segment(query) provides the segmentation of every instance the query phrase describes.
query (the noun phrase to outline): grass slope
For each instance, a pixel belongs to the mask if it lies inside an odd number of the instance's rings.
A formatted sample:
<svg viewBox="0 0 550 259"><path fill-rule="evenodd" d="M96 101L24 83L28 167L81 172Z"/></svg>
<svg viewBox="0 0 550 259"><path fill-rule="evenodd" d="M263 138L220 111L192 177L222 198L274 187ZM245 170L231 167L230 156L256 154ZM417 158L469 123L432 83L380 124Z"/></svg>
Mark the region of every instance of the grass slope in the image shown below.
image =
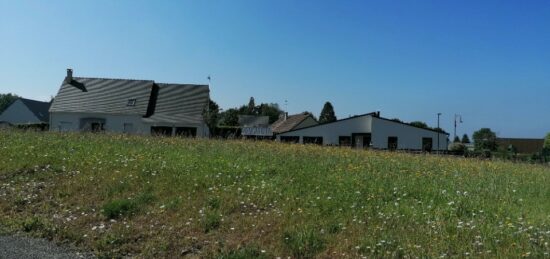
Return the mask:
<svg viewBox="0 0 550 259"><path fill-rule="evenodd" d="M22 231L64 242L72 242L101 256L174 257L182 256L232 258L267 257L383 257L412 256L429 257L452 256L517 257L521 256L548 257L550 250L550 169L540 166L417 155L259 142L203 140L112 135L0 132L0 224L3 231Z"/></svg>

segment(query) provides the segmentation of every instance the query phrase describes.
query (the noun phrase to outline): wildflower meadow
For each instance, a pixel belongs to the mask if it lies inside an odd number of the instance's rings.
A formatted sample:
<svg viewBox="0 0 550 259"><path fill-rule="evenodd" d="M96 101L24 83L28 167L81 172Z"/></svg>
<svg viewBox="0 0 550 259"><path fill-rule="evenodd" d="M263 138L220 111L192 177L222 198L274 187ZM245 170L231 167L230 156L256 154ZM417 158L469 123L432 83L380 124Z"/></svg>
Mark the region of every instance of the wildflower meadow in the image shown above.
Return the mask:
<svg viewBox="0 0 550 259"><path fill-rule="evenodd" d="M550 257L550 168L544 166L439 156L267 142L169 138L100 134L73 134L0 131L0 234L24 233L74 245L103 257L129 257L148 258L158 257L225 258L300 258L457 257Z"/></svg>

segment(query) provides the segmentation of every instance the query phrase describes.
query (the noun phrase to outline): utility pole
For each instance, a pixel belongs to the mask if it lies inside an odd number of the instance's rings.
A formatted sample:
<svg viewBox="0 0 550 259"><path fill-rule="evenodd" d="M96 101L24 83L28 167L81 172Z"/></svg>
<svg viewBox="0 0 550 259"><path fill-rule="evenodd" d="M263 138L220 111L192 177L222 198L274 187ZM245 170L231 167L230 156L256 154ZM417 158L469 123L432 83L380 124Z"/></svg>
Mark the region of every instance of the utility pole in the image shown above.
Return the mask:
<svg viewBox="0 0 550 259"><path fill-rule="evenodd" d="M437 113L437 129L438 127L437 132L437 154L441 153L440 152L440 115L441 117L442 113Z"/></svg>
<svg viewBox="0 0 550 259"><path fill-rule="evenodd" d="M462 118L462 116L458 114L455 114L454 117L454 135L453 142L455 138L456 140L457 135L456 134L457 123L457 119L459 119L458 123L463 123Z"/></svg>

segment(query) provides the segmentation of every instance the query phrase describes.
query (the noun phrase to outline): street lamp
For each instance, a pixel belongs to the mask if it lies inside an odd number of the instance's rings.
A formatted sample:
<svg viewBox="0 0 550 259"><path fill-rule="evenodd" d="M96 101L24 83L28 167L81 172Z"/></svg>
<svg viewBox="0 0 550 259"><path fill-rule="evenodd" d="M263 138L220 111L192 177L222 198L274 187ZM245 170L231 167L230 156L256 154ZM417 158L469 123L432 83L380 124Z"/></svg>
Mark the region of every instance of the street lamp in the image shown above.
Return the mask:
<svg viewBox="0 0 550 259"><path fill-rule="evenodd" d="M456 140L457 135L456 134L457 123L457 119L459 119L458 123L463 123L462 118L462 116L458 114L455 114L454 119L454 135L453 142L455 138Z"/></svg>
<svg viewBox="0 0 550 259"><path fill-rule="evenodd" d="M441 113L437 113L437 154L439 154L440 150L440 116L443 114Z"/></svg>

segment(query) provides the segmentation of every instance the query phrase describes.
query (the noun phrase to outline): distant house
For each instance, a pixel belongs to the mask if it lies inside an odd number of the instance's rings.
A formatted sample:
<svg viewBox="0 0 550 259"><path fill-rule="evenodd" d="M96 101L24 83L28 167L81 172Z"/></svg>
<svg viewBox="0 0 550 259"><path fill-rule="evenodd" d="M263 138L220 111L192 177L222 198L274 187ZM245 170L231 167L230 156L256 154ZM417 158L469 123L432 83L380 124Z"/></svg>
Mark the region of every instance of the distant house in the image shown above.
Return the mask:
<svg viewBox="0 0 550 259"><path fill-rule="evenodd" d="M496 141L498 148L506 150L511 146L515 147L517 153L528 154L532 154L542 152L544 143L544 139L517 138L497 138Z"/></svg>
<svg viewBox="0 0 550 259"><path fill-rule="evenodd" d="M209 100L209 85L173 84L157 83L149 80L115 79L79 77L73 77L72 70L68 68L66 77L62 83L59 91L50 108L50 131L105 131L134 134L159 135L209 136L208 129L203 117L203 112Z"/></svg>
<svg viewBox="0 0 550 259"><path fill-rule="evenodd" d="M271 125L271 130L276 134L289 131L306 127L313 126L319 124L313 117L310 113L302 113L288 116L286 113L281 115L280 118Z"/></svg>
<svg viewBox="0 0 550 259"><path fill-rule="evenodd" d="M45 102L21 98L16 100L9 106L0 114L0 122L4 122L4 125L8 124L13 125L47 125L49 122L49 112L50 102Z"/></svg>
<svg viewBox="0 0 550 259"><path fill-rule="evenodd" d="M238 122L241 129L241 135L246 138L272 138L273 134L269 125L269 116L242 115L238 115Z"/></svg>
<svg viewBox="0 0 550 259"><path fill-rule="evenodd" d="M276 139L282 142L339 146L349 146L357 148L370 148L396 150L394 149L409 150L427 151L438 150L447 150L448 142L448 133L440 132L434 130L417 127L397 121L380 117L380 113L376 112L351 117L331 122L305 127L284 132L277 134Z"/></svg>

